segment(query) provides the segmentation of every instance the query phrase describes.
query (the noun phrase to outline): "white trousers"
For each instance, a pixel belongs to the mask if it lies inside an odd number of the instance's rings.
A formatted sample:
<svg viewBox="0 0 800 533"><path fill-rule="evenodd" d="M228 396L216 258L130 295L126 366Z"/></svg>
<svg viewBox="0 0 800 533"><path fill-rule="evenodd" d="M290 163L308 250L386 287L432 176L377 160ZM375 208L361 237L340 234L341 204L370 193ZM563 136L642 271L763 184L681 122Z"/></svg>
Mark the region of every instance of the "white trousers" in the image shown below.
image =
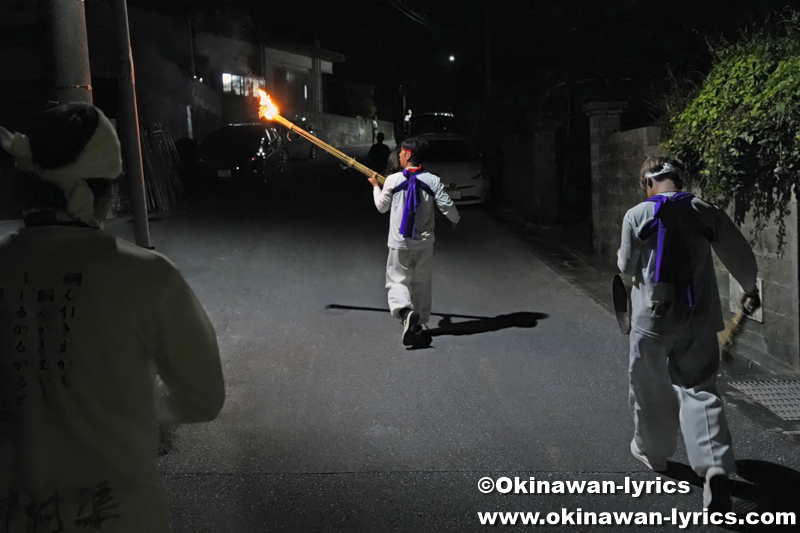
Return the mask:
<svg viewBox="0 0 800 533"><path fill-rule="evenodd" d="M389 248L386 273L386 287L388 291L388 302L393 317L400 318L399 311L405 308L412 309L420 315L420 324L426 324L430 321L431 304L433 256L433 246L412 250Z"/></svg>
<svg viewBox="0 0 800 533"><path fill-rule="evenodd" d="M720 467L728 474L735 472L735 462L731 438L723 408L723 404L716 387L716 379L719 366L719 348L716 334L692 338L655 339L630 331L630 398L634 416L636 445L647 457L651 465L665 465L667 459L676 452L679 427L683 435L689 461L694 471L702 478L711 467Z"/></svg>

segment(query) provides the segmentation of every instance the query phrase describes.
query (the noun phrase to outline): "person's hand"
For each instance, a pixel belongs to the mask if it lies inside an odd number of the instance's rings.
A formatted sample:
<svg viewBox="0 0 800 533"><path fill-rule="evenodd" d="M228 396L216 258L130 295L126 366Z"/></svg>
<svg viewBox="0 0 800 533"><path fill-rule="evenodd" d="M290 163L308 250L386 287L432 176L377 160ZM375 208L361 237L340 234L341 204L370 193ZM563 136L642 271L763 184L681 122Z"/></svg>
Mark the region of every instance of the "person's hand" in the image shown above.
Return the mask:
<svg viewBox="0 0 800 533"><path fill-rule="evenodd" d="M761 305L760 297L757 289L751 293L744 293L741 299L741 304L744 311L746 315L750 315L754 313Z"/></svg>
<svg viewBox="0 0 800 533"><path fill-rule="evenodd" d="M618 257L621 250L621 248L622 247L618 248L617 253L617 255Z"/></svg>
<svg viewBox="0 0 800 533"><path fill-rule="evenodd" d="M372 185L373 187L378 186L377 173L376 171L368 180Z"/></svg>

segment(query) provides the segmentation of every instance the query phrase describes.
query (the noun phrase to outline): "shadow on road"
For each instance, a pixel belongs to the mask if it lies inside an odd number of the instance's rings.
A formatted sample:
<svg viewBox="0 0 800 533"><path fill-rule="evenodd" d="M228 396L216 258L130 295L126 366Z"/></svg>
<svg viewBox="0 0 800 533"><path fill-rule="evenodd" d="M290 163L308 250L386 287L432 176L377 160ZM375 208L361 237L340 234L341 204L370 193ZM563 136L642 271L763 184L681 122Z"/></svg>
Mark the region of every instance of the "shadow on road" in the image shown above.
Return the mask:
<svg viewBox="0 0 800 533"><path fill-rule="evenodd" d="M440 336L458 336L479 334L514 328L534 328L540 320L548 318L548 314L532 312L517 312L493 317L488 317L454 314L431 313L432 316L442 317L436 328L425 331L423 336L431 339ZM364 311L390 313L390 309L380 308L348 306L332 304L325 307L330 310ZM467 319L467 321L454 323L453 318Z"/></svg>
<svg viewBox="0 0 800 533"><path fill-rule="evenodd" d="M479 334L513 328L534 328L540 320L547 318L547 314L532 312L516 312L491 318L487 317L469 317L474 319L463 322L453 323L452 318L460 318L460 315L437 315L444 317L438 322L438 327L425 332L428 336L433 337L449 335L456 336Z"/></svg>
<svg viewBox="0 0 800 533"><path fill-rule="evenodd" d="M737 514L737 518L745 518L748 513L761 513L794 512L796 517L800 517L800 472L777 464L759 460L736 460L737 474L748 482L731 480L731 492L734 499L733 509ZM666 474L674 479L686 481L698 487L703 487L703 479L696 475L690 466L679 463L669 462ZM722 528L743 533L751 533L774 530L800 532L800 523L793 526L784 526L762 524L758 525L739 524L733 525L722 524Z"/></svg>

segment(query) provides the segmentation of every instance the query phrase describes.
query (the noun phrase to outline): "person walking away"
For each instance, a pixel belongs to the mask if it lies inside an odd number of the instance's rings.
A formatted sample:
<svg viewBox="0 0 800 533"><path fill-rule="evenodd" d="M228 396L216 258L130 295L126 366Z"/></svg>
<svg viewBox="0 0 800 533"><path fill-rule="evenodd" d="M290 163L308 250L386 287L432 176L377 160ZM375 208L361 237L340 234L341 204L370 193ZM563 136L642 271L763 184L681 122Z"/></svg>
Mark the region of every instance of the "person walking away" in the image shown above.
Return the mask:
<svg viewBox="0 0 800 533"><path fill-rule="evenodd" d="M382 131L377 134L377 143L371 147L368 153L368 159L372 170L376 172L383 172L387 165L391 151L389 147L382 142L385 140L385 135Z"/></svg>
<svg viewBox="0 0 800 533"><path fill-rule="evenodd" d="M682 190L681 173L676 164L667 160L650 158L641 167L640 184L649 198L628 211L623 220L618 265L621 272L633 278L629 368L630 394L635 426L631 449L632 455L654 471L666 471L668 458L676 452L679 426L683 435L690 463L695 473L705 479L703 505L711 512L728 512L731 508L729 475L735 471L733 446L716 380L720 359L717 335L724 327L711 249L744 289L753 306L761 305L756 284L757 261L745 238L724 211Z"/></svg>
<svg viewBox="0 0 800 533"><path fill-rule="evenodd" d="M419 137L412 137L402 141L399 159L404 170L388 176L382 190L374 174L369 180L372 185L375 204L381 214L391 210L388 241L389 253L387 262L386 283L389 304L392 316L403 321L402 343L407 346L413 346L420 338L422 327L430 321L435 217L435 207L448 218L455 229L460 219L458 211L446 192L439 177L425 170L421 165L428 147L428 141Z"/></svg>
<svg viewBox="0 0 800 533"><path fill-rule="evenodd" d="M5 533L90 530L111 533L170 532L167 495L158 468L159 424L202 422L216 418L225 401L225 388L215 332L200 302L173 263L160 254L103 233L103 226L112 198L112 185L122 171L120 148L114 127L101 111L89 104L77 103L55 107L38 118L27 135L0 128L0 145L14 157L16 166L37 178L44 200L24 213L24 227L0 239L0 525ZM165 386L156 389L157 374Z"/></svg>

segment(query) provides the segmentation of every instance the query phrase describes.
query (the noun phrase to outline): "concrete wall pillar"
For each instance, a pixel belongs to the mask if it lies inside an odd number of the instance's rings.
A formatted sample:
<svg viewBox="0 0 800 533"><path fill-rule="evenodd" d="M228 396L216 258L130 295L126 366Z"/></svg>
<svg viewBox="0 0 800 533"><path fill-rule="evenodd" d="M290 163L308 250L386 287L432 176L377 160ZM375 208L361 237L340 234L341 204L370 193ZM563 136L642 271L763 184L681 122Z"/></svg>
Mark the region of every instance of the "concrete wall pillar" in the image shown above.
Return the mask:
<svg viewBox="0 0 800 533"><path fill-rule="evenodd" d="M533 147L533 172L531 188L532 196L532 210L525 215L538 223L556 221L558 214L558 193L556 147L556 133L559 123L553 118L543 118L539 124L538 131L534 132Z"/></svg>
<svg viewBox="0 0 800 533"><path fill-rule="evenodd" d="M615 101L608 102L590 102L583 107L583 111L589 116L590 126L591 185L592 195L592 213L593 231L593 243L594 253L603 254L604 252L600 235L596 229L601 226L604 187L601 172L601 162L609 135L620 130L621 114L627 106L627 102Z"/></svg>
<svg viewBox="0 0 800 533"><path fill-rule="evenodd" d="M310 109L312 112L321 113L324 111L323 106L323 94L322 71L322 63L320 57L318 56L312 58L312 66L310 74L310 95L311 100ZM315 38L315 48L320 49L320 43L319 39Z"/></svg>
<svg viewBox="0 0 800 533"><path fill-rule="evenodd" d="M312 112L316 112L318 113L323 111L321 101L322 101L321 80L321 60L318 58L312 58L312 68L310 74L310 108Z"/></svg>

